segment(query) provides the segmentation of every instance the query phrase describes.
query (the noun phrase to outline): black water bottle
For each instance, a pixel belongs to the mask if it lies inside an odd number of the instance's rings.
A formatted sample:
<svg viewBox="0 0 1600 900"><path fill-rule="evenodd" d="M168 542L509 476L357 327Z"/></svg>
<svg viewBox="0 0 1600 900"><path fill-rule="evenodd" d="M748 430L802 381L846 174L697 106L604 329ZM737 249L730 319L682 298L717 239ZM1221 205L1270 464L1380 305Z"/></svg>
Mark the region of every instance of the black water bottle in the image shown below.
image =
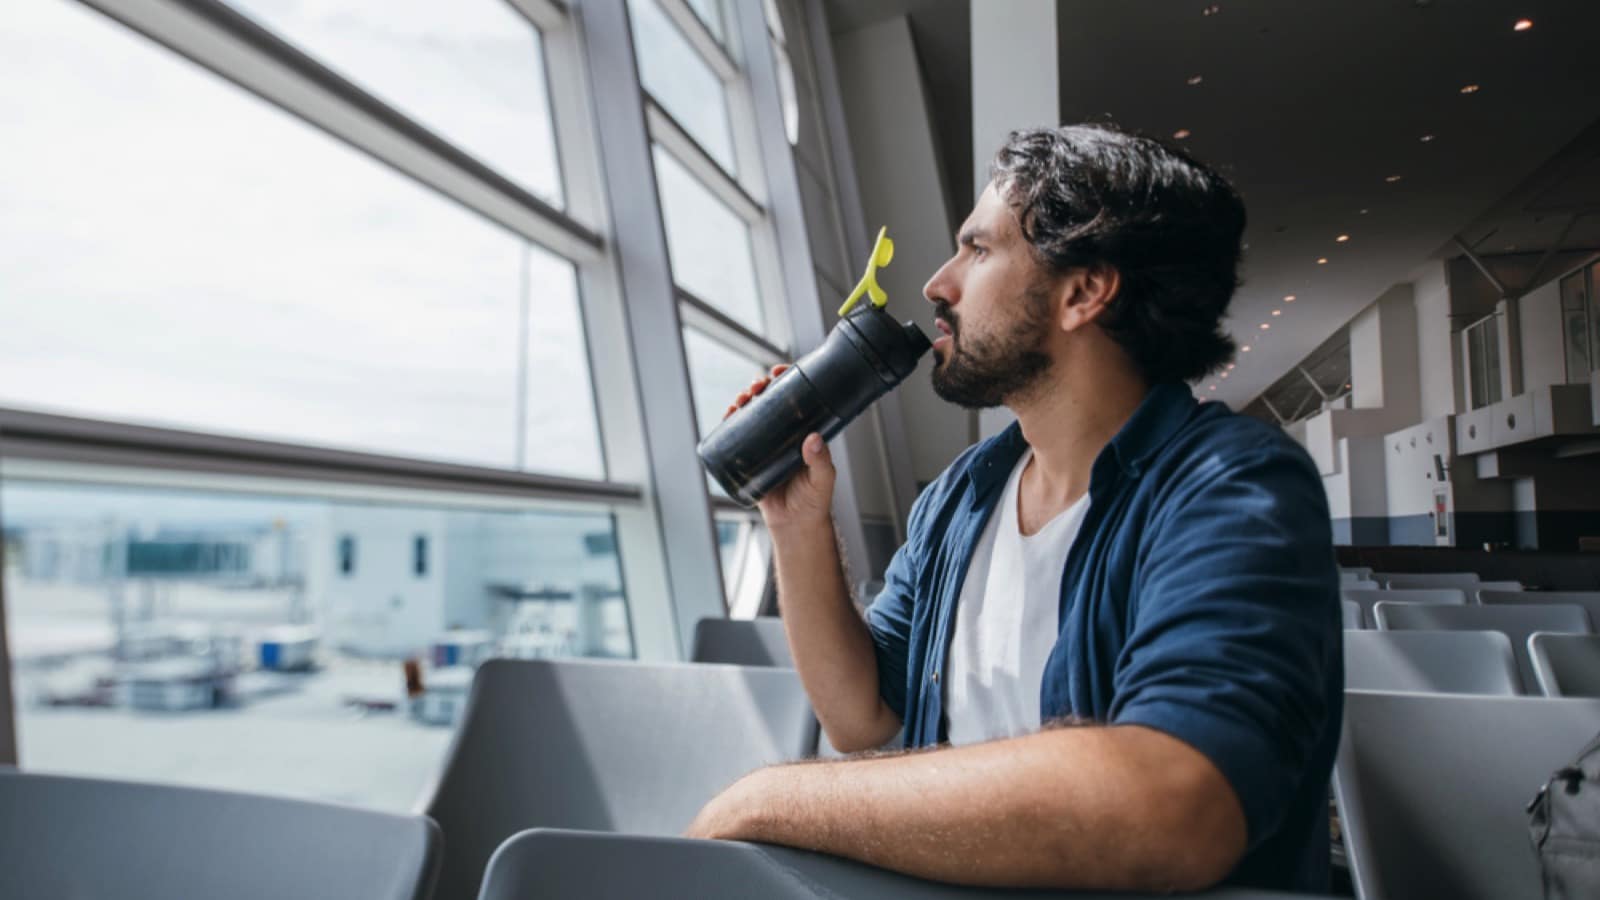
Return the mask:
<svg viewBox="0 0 1600 900"><path fill-rule="evenodd" d="M864 303L836 324L823 344L791 366L748 403L728 417L701 442L697 451L704 466L732 499L748 508L804 466L801 448L805 438L815 431L830 440L872 403L909 376L932 345L915 323L899 323L879 306Z"/></svg>

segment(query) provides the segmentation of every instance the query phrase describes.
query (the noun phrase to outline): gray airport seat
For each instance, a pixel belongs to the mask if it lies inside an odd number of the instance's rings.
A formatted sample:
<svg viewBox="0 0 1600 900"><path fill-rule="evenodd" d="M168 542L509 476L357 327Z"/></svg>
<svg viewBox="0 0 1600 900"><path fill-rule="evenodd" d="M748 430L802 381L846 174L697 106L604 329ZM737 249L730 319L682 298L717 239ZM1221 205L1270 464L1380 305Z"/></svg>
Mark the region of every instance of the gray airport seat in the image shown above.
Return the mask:
<svg viewBox="0 0 1600 900"><path fill-rule="evenodd" d="M1340 584L1342 589L1378 590L1383 588L1378 582L1371 580L1363 579Z"/></svg>
<svg viewBox="0 0 1600 900"><path fill-rule="evenodd" d="M1537 692L1537 678L1527 652L1527 637L1538 631L1585 634L1593 632L1590 620L1583 608L1575 605L1477 605L1457 606L1381 601L1374 606L1374 616L1380 630L1499 631L1509 639L1518 663L1521 684L1525 692Z"/></svg>
<svg viewBox="0 0 1600 900"><path fill-rule="evenodd" d="M762 617L751 620L738 620L718 618L704 618L697 622L691 654L692 661L700 663L718 663L749 666L772 666L788 668L794 667L782 620L776 617Z"/></svg>
<svg viewBox="0 0 1600 900"><path fill-rule="evenodd" d="M1361 607L1355 600L1343 599L1341 603L1343 627L1347 630L1361 629L1365 627Z"/></svg>
<svg viewBox="0 0 1600 900"><path fill-rule="evenodd" d="M1457 693L1511 696L1521 693L1514 655L1508 637L1496 631L1365 631L1344 635L1345 683L1346 689L1418 692Z"/></svg>
<svg viewBox="0 0 1600 900"><path fill-rule="evenodd" d="M1479 603L1486 605L1551 604L1571 604L1582 606L1588 614L1592 624L1600 624L1600 591L1523 591L1479 590Z"/></svg>
<svg viewBox="0 0 1600 900"><path fill-rule="evenodd" d="M1362 573L1340 569L1339 573L1339 577L1341 585L1346 585L1361 581L1367 580Z"/></svg>
<svg viewBox="0 0 1600 900"><path fill-rule="evenodd" d="M1373 571L1371 567L1363 566L1339 566L1338 571L1342 573L1351 573L1362 579L1369 579Z"/></svg>
<svg viewBox="0 0 1600 900"><path fill-rule="evenodd" d="M1487 590L1510 592L1521 592L1526 590L1525 585L1518 581L1510 580L1496 580L1494 581L1479 581L1476 590L1478 595Z"/></svg>
<svg viewBox="0 0 1600 900"><path fill-rule="evenodd" d="M0 896L22 898L119 898L123 900L151 900L184 897L225 897L237 900L279 900L286 897L367 900L425 900L431 893L440 862L440 829L428 819L283 798L170 786L27 773L0 768Z"/></svg>
<svg viewBox="0 0 1600 900"><path fill-rule="evenodd" d="M796 671L708 664L652 664L580 660L495 660L478 668L465 712L427 811L443 829L445 852L436 898L448 900L476 897L489 856L510 836L527 828L548 827L654 835L679 835L705 803L739 777L760 766L806 756L815 745L815 721Z"/></svg>
<svg viewBox="0 0 1600 900"><path fill-rule="evenodd" d="M1528 638L1528 647L1539 688L1547 697L1577 697L1600 698L1600 636L1538 632Z"/></svg>
<svg viewBox="0 0 1600 900"><path fill-rule="evenodd" d="M1361 607L1363 627L1369 629L1377 628L1372 609L1376 603L1386 601L1459 605L1464 605L1468 602L1467 593L1457 588L1384 590L1343 587L1340 592L1343 599L1354 601Z"/></svg>
<svg viewBox="0 0 1600 900"><path fill-rule="evenodd" d="M1345 720L1333 784L1357 898L1368 900L1438 897L1456 900L1539 900L1543 895L1540 871L1529 840L1525 806L1556 769L1568 764L1600 729L1600 700L1558 699L1348 691L1345 696Z"/></svg>
<svg viewBox="0 0 1600 900"><path fill-rule="evenodd" d="M1456 588L1470 593L1476 590L1480 582L1478 574L1467 572L1442 572L1440 573L1372 573L1371 578L1389 589L1419 589Z"/></svg>
<svg viewBox="0 0 1600 900"><path fill-rule="evenodd" d="M1019 891L955 886L921 880L834 857L787 848L757 844L539 829L520 833L499 848L490 863L479 900L523 900L582 897L591 900L746 900L753 897L774 900L1017 900L1024 898L1071 900L1131 900L1148 895L1101 892ZM1310 895L1234 888L1189 895L1210 900L1307 900Z"/></svg>

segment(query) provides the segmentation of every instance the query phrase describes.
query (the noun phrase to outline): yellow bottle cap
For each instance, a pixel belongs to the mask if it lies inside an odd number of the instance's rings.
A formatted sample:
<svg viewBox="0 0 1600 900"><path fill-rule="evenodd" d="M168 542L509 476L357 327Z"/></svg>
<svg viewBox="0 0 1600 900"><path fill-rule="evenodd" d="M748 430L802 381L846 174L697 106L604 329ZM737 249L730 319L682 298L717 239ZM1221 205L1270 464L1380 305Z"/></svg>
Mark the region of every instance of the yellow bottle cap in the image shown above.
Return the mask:
<svg viewBox="0 0 1600 900"><path fill-rule="evenodd" d="M886 266L891 262L894 252L894 242L886 236L886 226L880 229L872 250L864 275L847 298L838 313L842 318L852 310L863 294L867 294L875 305L881 308L887 304L887 294L877 283L876 275L879 266Z"/></svg>

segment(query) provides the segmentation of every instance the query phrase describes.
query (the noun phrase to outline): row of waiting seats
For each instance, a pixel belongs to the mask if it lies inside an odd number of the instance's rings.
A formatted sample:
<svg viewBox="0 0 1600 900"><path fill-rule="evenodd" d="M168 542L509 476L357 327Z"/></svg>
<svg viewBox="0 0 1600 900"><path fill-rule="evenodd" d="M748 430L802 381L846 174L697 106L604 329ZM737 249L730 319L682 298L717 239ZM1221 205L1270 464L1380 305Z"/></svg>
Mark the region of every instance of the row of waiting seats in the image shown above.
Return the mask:
<svg viewBox="0 0 1600 900"><path fill-rule="evenodd" d="M704 623L695 640L696 660L739 659L749 665L493 660L479 668L466 713L432 796L417 816L398 816L312 803L199 790L0 772L0 881L7 896L94 896L367 897L403 900L533 897L867 897L972 900L1013 894L934 884L803 851L676 838L707 799L754 767L815 754L819 733L778 621ZM1360 897L1441 896L1515 898L1540 894L1521 805L1600 728L1600 700L1350 691L1335 785L1353 878ZM1274 895L1225 889L1211 896L1236 900ZM1362 637L1394 639L1400 632L1373 632ZM1347 656L1350 670L1374 668Z"/></svg>

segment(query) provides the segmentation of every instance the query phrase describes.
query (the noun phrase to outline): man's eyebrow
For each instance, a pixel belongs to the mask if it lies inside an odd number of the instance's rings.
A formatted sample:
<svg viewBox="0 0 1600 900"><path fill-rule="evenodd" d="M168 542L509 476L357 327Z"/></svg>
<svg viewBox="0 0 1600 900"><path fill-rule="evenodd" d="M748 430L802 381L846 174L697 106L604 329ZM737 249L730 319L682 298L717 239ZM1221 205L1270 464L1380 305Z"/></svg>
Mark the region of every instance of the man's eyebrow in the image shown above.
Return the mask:
<svg viewBox="0 0 1600 900"><path fill-rule="evenodd" d="M971 246L978 241L983 241L987 242L991 240L991 236L988 230L980 227L973 227L975 228L963 229L957 237L958 245Z"/></svg>

